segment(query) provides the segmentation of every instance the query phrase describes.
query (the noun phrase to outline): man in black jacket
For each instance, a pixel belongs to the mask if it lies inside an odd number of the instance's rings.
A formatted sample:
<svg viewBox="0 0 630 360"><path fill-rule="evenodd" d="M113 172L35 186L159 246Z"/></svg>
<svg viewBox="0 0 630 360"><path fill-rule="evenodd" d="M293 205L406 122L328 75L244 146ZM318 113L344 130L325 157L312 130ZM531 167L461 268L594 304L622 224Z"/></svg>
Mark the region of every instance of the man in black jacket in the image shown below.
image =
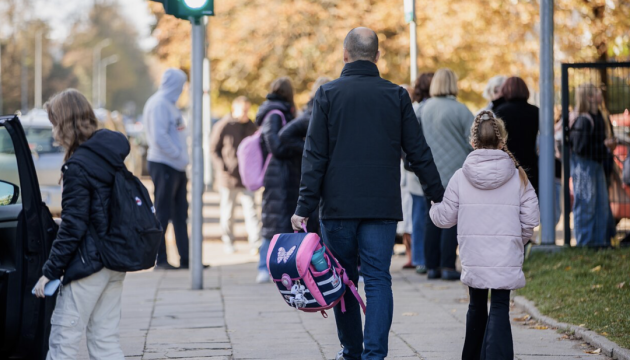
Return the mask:
<svg viewBox="0 0 630 360"><path fill-rule="evenodd" d="M377 34L368 28L356 28L349 32L344 42L344 68L339 79L323 85L317 92L303 154L301 188L297 208L291 222L296 230L319 205L324 241L346 270L351 280L356 284L359 277L357 266L360 255L368 304L364 334L362 330L359 304L349 290L344 297L346 312L342 313L340 305L334 308L340 342L343 347L336 359L385 359L388 349L388 336L392 321L393 307L390 268L397 222L402 220L400 173L401 148L405 153L412 169L426 187L425 193L432 201L441 202L444 190L430 150L415 116L409 96L403 88L381 78L376 63L380 55Z"/></svg>

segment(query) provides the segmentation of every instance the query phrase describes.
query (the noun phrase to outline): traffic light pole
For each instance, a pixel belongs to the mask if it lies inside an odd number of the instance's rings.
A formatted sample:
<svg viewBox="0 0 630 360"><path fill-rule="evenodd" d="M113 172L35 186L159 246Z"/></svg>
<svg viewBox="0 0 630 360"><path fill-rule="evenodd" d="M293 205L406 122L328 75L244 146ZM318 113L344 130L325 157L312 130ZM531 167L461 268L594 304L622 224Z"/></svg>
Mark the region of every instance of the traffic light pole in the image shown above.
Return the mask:
<svg viewBox="0 0 630 360"><path fill-rule="evenodd" d="M191 16L190 21L192 25L192 66L190 79L191 83L192 115L192 138L193 142L192 155L192 192L191 196L192 200L192 245L190 251L190 265L192 281L192 290L199 290L203 288L203 267L202 263L203 223L204 166L203 143L202 103L203 93L203 64L205 44L205 25L202 18L192 18Z"/></svg>

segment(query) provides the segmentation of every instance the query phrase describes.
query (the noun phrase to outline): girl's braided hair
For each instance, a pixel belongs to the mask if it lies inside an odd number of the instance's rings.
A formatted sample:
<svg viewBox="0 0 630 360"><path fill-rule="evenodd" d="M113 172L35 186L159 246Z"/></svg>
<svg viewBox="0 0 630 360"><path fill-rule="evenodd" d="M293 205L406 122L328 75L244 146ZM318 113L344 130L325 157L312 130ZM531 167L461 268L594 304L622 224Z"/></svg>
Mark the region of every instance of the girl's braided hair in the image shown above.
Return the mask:
<svg viewBox="0 0 630 360"><path fill-rule="evenodd" d="M473 123L471 130L471 142L475 150L478 149L500 149L507 153L514 163L519 172L519 176L524 187L526 187L529 182L525 171L511 152L507 148L507 143L508 135L503 120L495 116L494 112L485 110L478 113Z"/></svg>

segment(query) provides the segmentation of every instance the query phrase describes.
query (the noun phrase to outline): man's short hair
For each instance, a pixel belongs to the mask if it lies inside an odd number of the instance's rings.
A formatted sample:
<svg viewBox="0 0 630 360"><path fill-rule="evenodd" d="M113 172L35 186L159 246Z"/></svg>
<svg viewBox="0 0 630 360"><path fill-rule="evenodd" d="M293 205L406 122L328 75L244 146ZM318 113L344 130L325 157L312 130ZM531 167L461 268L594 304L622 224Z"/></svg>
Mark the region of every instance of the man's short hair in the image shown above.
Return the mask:
<svg viewBox="0 0 630 360"><path fill-rule="evenodd" d="M250 104L250 103L249 99L245 96L239 96L233 100L232 105L233 106L237 105L241 105Z"/></svg>
<svg viewBox="0 0 630 360"><path fill-rule="evenodd" d="M352 61L360 60L375 61L378 51L378 36L374 31L370 30L372 34L367 36L361 35L355 28L348 33L344 41L344 47L347 51Z"/></svg>

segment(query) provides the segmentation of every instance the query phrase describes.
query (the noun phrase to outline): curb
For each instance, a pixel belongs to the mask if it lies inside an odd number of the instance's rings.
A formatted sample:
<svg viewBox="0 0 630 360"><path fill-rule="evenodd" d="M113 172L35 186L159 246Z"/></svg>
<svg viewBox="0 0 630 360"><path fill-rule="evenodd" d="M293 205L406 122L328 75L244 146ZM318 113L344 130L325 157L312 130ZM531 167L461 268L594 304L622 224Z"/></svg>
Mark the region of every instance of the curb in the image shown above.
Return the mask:
<svg viewBox="0 0 630 360"><path fill-rule="evenodd" d="M624 348L602 336L594 332L578 326L561 322L546 316L542 315L532 302L521 296L516 296L514 299L514 304L524 310L533 318L550 327L559 329L563 329L574 332L574 334L595 347L600 348L603 354L617 360L630 360L630 350Z"/></svg>

